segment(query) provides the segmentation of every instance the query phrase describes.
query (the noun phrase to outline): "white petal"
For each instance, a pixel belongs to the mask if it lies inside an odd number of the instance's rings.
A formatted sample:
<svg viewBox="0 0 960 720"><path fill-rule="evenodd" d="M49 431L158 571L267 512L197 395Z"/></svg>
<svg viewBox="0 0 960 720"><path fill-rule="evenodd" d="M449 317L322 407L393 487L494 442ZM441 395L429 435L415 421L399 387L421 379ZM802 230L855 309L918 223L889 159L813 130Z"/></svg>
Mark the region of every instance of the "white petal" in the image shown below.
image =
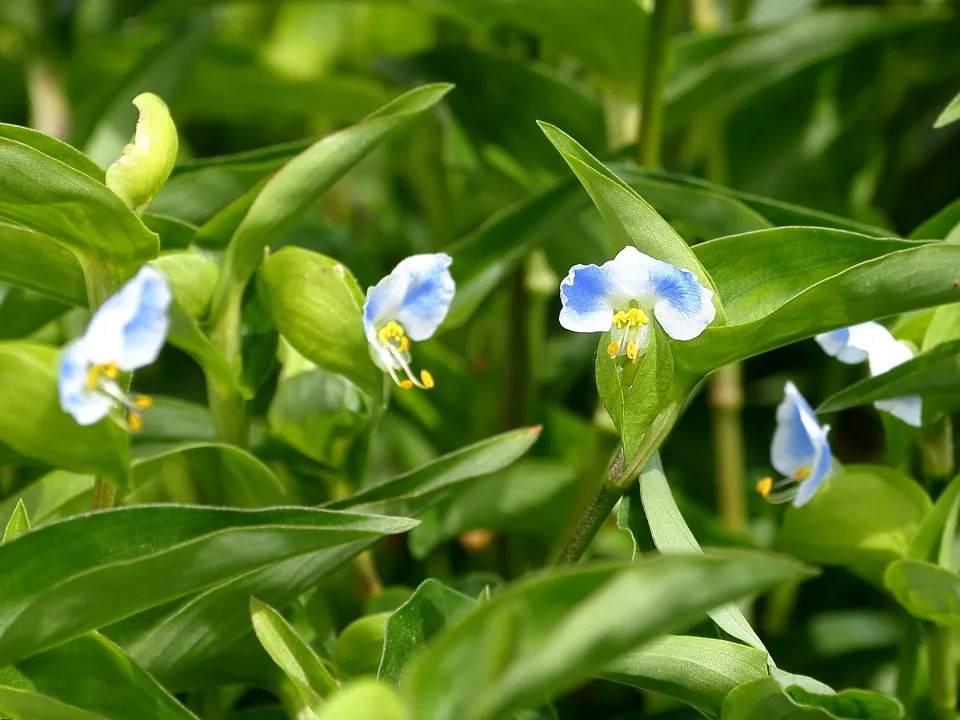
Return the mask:
<svg viewBox="0 0 960 720"><path fill-rule="evenodd" d="M113 404L110 400L87 387L87 374L91 363L88 356L88 350L82 339L74 342L64 348L58 371L58 394L62 409L73 416L79 425L89 425L98 421L108 414Z"/></svg>
<svg viewBox="0 0 960 720"><path fill-rule="evenodd" d="M891 333L883 326L876 322L870 321L843 329L819 335L815 339L826 353L847 364L857 364L869 359L873 354L878 352L882 353L896 342Z"/></svg>
<svg viewBox="0 0 960 720"><path fill-rule="evenodd" d="M812 468L816 465L819 455L827 445L825 429L820 426L812 409L792 383L787 381L784 392L784 398L777 409L777 425L771 447L771 463L784 477L792 477L801 468Z"/></svg>
<svg viewBox="0 0 960 720"><path fill-rule="evenodd" d="M612 261L601 266L580 264L572 267L560 286L560 294L562 306L559 317L560 325L570 331L583 333L604 332L610 330L615 310L611 293L613 288Z"/></svg>
<svg viewBox="0 0 960 720"><path fill-rule="evenodd" d="M888 413L908 424L914 427L921 427L922 423L922 398L919 396L905 396L907 397L894 398L877 401L874 404L877 409Z"/></svg>
<svg viewBox="0 0 960 720"><path fill-rule="evenodd" d="M891 337L890 341L882 345L877 346L871 353L869 359L869 369L872 376L880 375L912 359L914 355L909 346L905 343L895 340Z"/></svg>

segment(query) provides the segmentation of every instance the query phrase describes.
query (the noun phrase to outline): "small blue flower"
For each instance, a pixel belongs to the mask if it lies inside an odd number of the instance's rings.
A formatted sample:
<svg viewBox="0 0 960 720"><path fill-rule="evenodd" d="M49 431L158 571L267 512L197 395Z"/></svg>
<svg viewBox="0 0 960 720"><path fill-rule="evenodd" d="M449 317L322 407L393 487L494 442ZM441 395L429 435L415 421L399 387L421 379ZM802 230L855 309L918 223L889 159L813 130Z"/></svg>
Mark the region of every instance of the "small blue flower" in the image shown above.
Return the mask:
<svg viewBox="0 0 960 720"><path fill-rule="evenodd" d="M146 266L96 311L83 335L65 348L61 358L58 379L58 389L61 407L81 425L95 424L117 406L127 409L129 428L137 431L141 426L140 410L150 406L150 399L143 396L129 396L116 381L120 373L136 370L152 363L156 358L165 341L169 326L168 311L172 296L165 277L153 267Z"/></svg>
<svg viewBox="0 0 960 720"><path fill-rule="evenodd" d="M669 337L675 340L685 341L698 337L716 316L712 290L702 286L693 273L644 254L631 245L619 252L615 258L601 265L574 265L560 285L562 307L558 321L564 328L576 332L612 332L607 352L611 358L626 354L631 361L644 354L650 339L650 315L654 317Z"/></svg>
<svg viewBox="0 0 960 720"><path fill-rule="evenodd" d="M873 321L819 335L815 339L826 353L847 364L854 364L867 361L871 376L877 376L913 358L914 354L908 345L898 340L882 325ZM922 401L921 396L907 396L874 402L875 407L891 414L908 424L917 427L921 427Z"/></svg>
<svg viewBox="0 0 960 720"><path fill-rule="evenodd" d="M785 384L783 400L777 409L777 425L771 447L771 464L785 478L775 484L770 477L761 480L757 485L758 492L766 499L772 502L792 502L795 507L803 506L812 498L822 483L831 474L832 460L830 447L827 437L830 427L820 425L813 410L791 381Z"/></svg>
<svg viewBox="0 0 960 720"><path fill-rule="evenodd" d="M397 385L407 390L415 386L426 390L434 387L433 376L426 370L421 370L418 376L411 370L410 342L418 342L430 338L445 318L455 293L455 283L448 269L453 259L445 253L413 255L400 262L390 274L368 289L364 305L363 320L365 334L371 349L371 355L378 366L389 374Z"/></svg>

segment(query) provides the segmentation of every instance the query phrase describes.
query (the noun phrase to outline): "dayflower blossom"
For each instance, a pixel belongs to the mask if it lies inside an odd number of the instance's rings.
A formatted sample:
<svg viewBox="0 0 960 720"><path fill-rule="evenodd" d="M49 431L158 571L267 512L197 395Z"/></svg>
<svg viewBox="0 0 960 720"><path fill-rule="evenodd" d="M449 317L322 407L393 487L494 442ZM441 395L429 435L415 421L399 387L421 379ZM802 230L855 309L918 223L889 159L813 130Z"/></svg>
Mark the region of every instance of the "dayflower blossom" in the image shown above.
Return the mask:
<svg viewBox="0 0 960 720"><path fill-rule="evenodd" d="M821 426L813 410L792 382L787 381L784 390L784 398L777 409L777 425L771 446L771 464L785 478L775 483L770 477L759 480L756 490L767 500L778 503L791 501L796 508L804 505L812 498L823 481L830 475L832 468L832 457L827 436L831 426Z"/></svg>
<svg viewBox="0 0 960 720"><path fill-rule="evenodd" d="M644 354L651 337L651 315L671 339L683 341L690 340L700 335L715 318L716 310L712 301L713 291L702 286L693 273L646 255L633 246L628 246L619 252L616 257L600 266L579 264L572 267L560 287L562 306L558 322L565 328L575 332L611 332L611 340L606 351L611 358L625 354L631 361Z"/></svg>
<svg viewBox="0 0 960 720"><path fill-rule="evenodd" d="M411 369L410 343L429 339L445 318L455 293L455 284L449 270L452 258L444 253L413 255L400 262L390 274L368 289L364 305L363 318L364 329L375 363L390 375L396 384L404 389L418 388L429 389L435 385L432 375L424 368L417 375Z"/></svg>
<svg viewBox="0 0 960 720"><path fill-rule="evenodd" d="M898 340L882 325L873 321L819 335L814 338L826 353L847 364L856 364L867 360L871 377L880 375L913 358L914 354L907 344ZM907 396L876 401L874 405L880 410L890 413L909 425L921 427L922 401L921 396Z"/></svg>
<svg viewBox="0 0 960 720"><path fill-rule="evenodd" d="M131 430L139 430L142 426L140 411L152 404L146 396L128 394L118 381L120 373L129 372L151 364L157 357L165 341L169 326L168 311L172 296L165 277L153 267L144 266L137 275L106 301L94 314L84 334L65 348L59 365L58 388L61 407L81 425L90 425L102 419L114 408L121 407L127 411L127 421Z"/></svg>

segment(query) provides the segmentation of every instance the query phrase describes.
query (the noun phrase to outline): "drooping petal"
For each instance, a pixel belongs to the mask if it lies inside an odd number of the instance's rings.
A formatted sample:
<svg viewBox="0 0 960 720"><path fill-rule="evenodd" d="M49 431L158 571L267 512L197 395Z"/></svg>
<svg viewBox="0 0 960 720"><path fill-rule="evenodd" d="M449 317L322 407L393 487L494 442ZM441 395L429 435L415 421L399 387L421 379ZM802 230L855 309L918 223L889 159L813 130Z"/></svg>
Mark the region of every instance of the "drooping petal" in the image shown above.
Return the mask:
<svg viewBox="0 0 960 720"><path fill-rule="evenodd" d="M872 376L880 375L906 362L914 357L914 353L906 343L896 340L891 336L889 342L874 348L869 357L869 369ZM878 401L873 404L877 409L891 414L911 426L920 427L922 423L922 398L918 396L907 396Z"/></svg>
<svg viewBox="0 0 960 720"><path fill-rule="evenodd" d="M63 410L73 416L79 425L90 425L100 420L108 414L112 406L112 402L104 396L91 390L87 384L88 372L91 365L87 346L81 338L65 347L60 362L58 373L58 392L60 404Z"/></svg>
<svg viewBox="0 0 960 720"><path fill-rule="evenodd" d="M908 424L914 427L921 427L922 423L922 400L921 396L907 396L877 401L873 404L877 409L888 413Z"/></svg>
<svg viewBox="0 0 960 720"><path fill-rule="evenodd" d="M572 267L560 286L560 294L562 306L559 317L560 325L570 331L583 333L604 332L610 330L615 312L611 261L602 266L578 264Z"/></svg>
<svg viewBox="0 0 960 720"><path fill-rule="evenodd" d="M154 361L165 340L168 329L168 310L171 299L171 294L165 278L160 271L145 265L138 273L103 304L94 314L84 335L86 345L89 349L89 359L96 364L116 363L122 370L129 371L142 367Z"/></svg>
<svg viewBox="0 0 960 720"><path fill-rule="evenodd" d="M827 333L816 335L815 339L824 351L829 355L835 357L840 361L847 364L857 364L869 359L873 354L878 352L883 353L891 345L896 342L890 332L883 326L876 322L871 321Z"/></svg>
<svg viewBox="0 0 960 720"><path fill-rule="evenodd" d="M698 337L715 318L716 309L712 301L714 292L702 286L692 272L646 255L633 246L628 246L621 251L611 263L613 267L613 283L618 295L624 295L636 301L641 308L652 309L654 316L668 336L675 340L685 341Z"/></svg>
<svg viewBox="0 0 960 720"><path fill-rule="evenodd" d="M790 478L803 468L811 469L815 467L819 458L819 453L827 444L825 431L819 424L813 410L797 389L793 383L788 381L785 386L783 400L777 408L777 425L771 447L771 464L784 476Z"/></svg>

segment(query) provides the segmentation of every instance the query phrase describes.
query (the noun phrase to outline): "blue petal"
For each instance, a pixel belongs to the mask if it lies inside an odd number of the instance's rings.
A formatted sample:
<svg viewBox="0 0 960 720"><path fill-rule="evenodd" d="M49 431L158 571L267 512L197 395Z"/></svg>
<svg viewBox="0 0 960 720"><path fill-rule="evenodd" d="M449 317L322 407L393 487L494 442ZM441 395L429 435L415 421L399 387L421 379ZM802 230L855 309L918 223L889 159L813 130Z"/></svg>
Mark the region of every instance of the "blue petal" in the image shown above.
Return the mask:
<svg viewBox="0 0 960 720"><path fill-rule="evenodd" d="M455 283L449 271L452 259L449 255L441 253L410 256L402 261L390 275L397 277L407 276L406 289L401 300L397 320L403 327L410 339L416 342L425 340L433 335L446 316L455 294Z"/></svg>
<svg viewBox="0 0 960 720"><path fill-rule="evenodd" d="M871 321L828 333L817 335L815 339L824 351L828 354L847 364L856 364L867 360L876 353L884 353L896 341L888 330L878 323Z"/></svg>
<svg viewBox="0 0 960 720"><path fill-rule="evenodd" d="M588 265L579 264L572 267L560 286L560 293L562 308L559 317L560 325L570 331L587 333L608 331L611 326L614 313L613 280L613 265L609 262L600 267L592 264Z"/></svg>
<svg viewBox="0 0 960 720"><path fill-rule="evenodd" d="M73 416L80 425L89 425L98 421L108 414L113 404L109 399L100 394L91 391L87 386L87 375L90 364L88 350L82 339L74 342L65 348L61 357L58 374L58 394L62 409Z"/></svg>
<svg viewBox="0 0 960 720"><path fill-rule="evenodd" d="M784 477L793 477L800 468L814 468L818 459L818 451L826 441L825 433L819 424L811 407L791 382L785 384L785 396L777 410L777 426L771 447L771 463Z"/></svg>
<svg viewBox="0 0 960 720"><path fill-rule="evenodd" d="M813 465L811 475L799 484L797 494L792 503L795 507L800 507L808 502L814 496L821 485L829 476L832 470L832 456L830 446L827 437L829 426L824 426L820 439L817 458Z"/></svg>

